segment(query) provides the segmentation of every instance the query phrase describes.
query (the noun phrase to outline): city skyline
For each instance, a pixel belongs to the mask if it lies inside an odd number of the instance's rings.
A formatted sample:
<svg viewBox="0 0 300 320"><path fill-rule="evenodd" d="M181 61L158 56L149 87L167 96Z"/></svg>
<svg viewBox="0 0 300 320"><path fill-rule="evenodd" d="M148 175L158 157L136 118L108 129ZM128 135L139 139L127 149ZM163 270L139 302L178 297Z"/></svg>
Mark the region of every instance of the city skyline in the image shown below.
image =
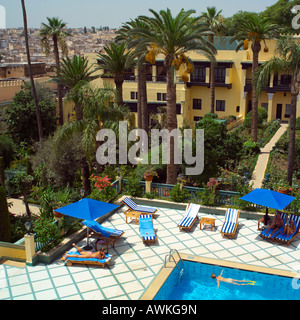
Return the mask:
<svg viewBox="0 0 300 320"><path fill-rule="evenodd" d="M182 6L182 1L177 0L169 1L162 1L154 0L149 4L135 0L131 0L125 1L115 0L112 7L112 3L108 2L93 0L87 0L83 3L77 0L66 0L60 1L56 0L46 1L31 0L26 2L28 25L31 28L39 28L41 23L46 21L46 17L58 17L64 20L70 28L91 27L109 26L111 28L118 28L125 22L135 18L140 15L150 15L149 7L157 11L163 9L170 8L174 14L182 8L186 10L191 9L196 10L196 14L200 14L201 12L206 11L207 6L216 6L218 10L223 10L222 13L226 18L239 11L248 11L261 12L278 1L274 0L254 0L250 2L244 1L233 0L226 4L221 0L195 2L194 0L186 0ZM16 0L0 0L0 4L6 9L6 28L14 28L23 27L23 20L22 15L21 2Z"/></svg>

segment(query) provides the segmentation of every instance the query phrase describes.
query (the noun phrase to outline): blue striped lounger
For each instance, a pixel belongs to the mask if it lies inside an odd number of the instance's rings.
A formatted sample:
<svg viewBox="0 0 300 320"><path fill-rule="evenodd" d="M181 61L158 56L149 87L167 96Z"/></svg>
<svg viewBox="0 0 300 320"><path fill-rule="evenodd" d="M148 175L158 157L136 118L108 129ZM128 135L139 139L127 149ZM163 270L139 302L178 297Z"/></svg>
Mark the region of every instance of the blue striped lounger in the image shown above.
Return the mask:
<svg viewBox="0 0 300 320"><path fill-rule="evenodd" d="M180 228L178 229L182 229L190 231L191 229L191 228L198 217L198 213L201 206L191 203L187 208L185 215L180 221L177 226Z"/></svg>
<svg viewBox="0 0 300 320"><path fill-rule="evenodd" d="M86 227L88 222L88 227L93 230L96 234L101 234L105 237L119 238L120 237L124 234L124 231L122 230L115 229L104 227L97 222L95 221L89 221L85 220L81 223L84 224Z"/></svg>
<svg viewBox="0 0 300 320"><path fill-rule="evenodd" d="M260 233L260 236L264 239L266 239L275 240L276 236L284 231L284 226L286 222L287 218L287 214L282 212L281 211L280 215L283 220L283 226L272 235L271 235L274 230L272 228L268 230L268 228L267 228Z"/></svg>
<svg viewBox="0 0 300 320"><path fill-rule="evenodd" d="M293 214L291 214L289 219L294 221L295 226L296 230L296 231L288 236L286 235L288 234L281 235L283 234L278 234L275 239L279 242L282 243L289 245L292 240L299 234L300 220L300 216L297 216Z"/></svg>
<svg viewBox="0 0 300 320"><path fill-rule="evenodd" d="M238 223L239 215L240 211L238 209L234 209L228 208L225 215L225 220L221 229L221 232L222 236L227 235L225 236L233 237L236 231Z"/></svg>
<svg viewBox="0 0 300 320"><path fill-rule="evenodd" d="M153 221L151 215L141 215L140 218L140 234L142 238L143 242L143 243L148 242L154 242L156 241L156 237L153 225Z"/></svg>
<svg viewBox="0 0 300 320"><path fill-rule="evenodd" d="M124 204L128 207L130 211L134 211L143 213L147 214L147 213L151 214L155 213L158 209L156 208L148 207L137 205L134 201L127 197L126 198L122 200L123 204Z"/></svg>

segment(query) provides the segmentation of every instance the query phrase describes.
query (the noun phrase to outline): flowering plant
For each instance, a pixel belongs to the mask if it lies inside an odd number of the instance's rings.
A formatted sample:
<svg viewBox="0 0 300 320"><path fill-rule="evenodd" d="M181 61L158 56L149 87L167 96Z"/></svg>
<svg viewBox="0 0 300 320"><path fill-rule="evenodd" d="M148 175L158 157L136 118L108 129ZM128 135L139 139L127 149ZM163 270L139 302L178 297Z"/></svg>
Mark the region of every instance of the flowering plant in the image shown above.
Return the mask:
<svg viewBox="0 0 300 320"><path fill-rule="evenodd" d="M212 178L211 177L207 183L208 190L209 189L215 189L217 187L218 183L216 179Z"/></svg>
<svg viewBox="0 0 300 320"><path fill-rule="evenodd" d="M110 179L107 175L104 177L100 177L95 175L91 175L91 180L95 187L100 191L111 185Z"/></svg>
<svg viewBox="0 0 300 320"><path fill-rule="evenodd" d="M152 176L152 177L156 177L154 176L158 177L158 175L156 171L155 172L154 168L153 168L146 170L144 174L144 177L145 179Z"/></svg>

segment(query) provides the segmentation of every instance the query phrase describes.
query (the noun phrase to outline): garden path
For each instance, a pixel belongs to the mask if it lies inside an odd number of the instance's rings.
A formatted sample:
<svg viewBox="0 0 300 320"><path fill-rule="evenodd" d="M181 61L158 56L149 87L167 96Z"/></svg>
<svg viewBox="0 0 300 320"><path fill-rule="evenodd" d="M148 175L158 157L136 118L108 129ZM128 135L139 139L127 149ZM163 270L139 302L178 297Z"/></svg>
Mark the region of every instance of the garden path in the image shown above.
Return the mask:
<svg viewBox="0 0 300 320"><path fill-rule="evenodd" d="M282 123L280 127L272 138L261 150L256 166L252 175L252 179L250 182L250 186L252 182L253 184L253 188L260 188L262 187L262 183L265 175L265 171L268 163L269 157L269 155L273 147L280 138L288 128L288 124L286 123Z"/></svg>
<svg viewBox="0 0 300 320"><path fill-rule="evenodd" d="M9 211L14 214L19 215L27 214L26 213L26 211L23 199L7 198L7 203L12 205L9 207ZM40 215L39 206L30 204L29 204L29 206L31 213Z"/></svg>

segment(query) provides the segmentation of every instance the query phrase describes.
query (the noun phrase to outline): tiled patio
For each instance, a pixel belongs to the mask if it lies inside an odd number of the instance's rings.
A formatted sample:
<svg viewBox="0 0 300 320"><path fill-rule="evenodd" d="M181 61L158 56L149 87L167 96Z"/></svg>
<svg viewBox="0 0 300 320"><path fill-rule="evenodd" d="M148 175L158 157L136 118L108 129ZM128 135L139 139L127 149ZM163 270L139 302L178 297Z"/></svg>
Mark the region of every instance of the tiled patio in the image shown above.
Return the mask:
<svg viewBox="0 0 300 320"><path fill-rule="evenodd" d="M209 225L203 230L199 230L199 220L190 232L180 231L177 225L185 211L180 210L160 208L154 217L154 226L157 231L158 242L149 246L142 243L139 233L139 224L132 222L126 224L122 208L102 224L106 226L124 230L125 234L123 239L116 241L114 249L110 247L109 252L114 256L109 268L90 267L82 265L64 266L63 261L57 260L50 265L39 264L35 266L29 266L17 267L4 264L0 265L0 300L13 299L40 300L63 299L97 300L108 299L129 299L136 300L140 298L163 266L165 257L171 249L176 249L180 252L193 255L230 261L290 271L300 271L299 258L300 260L299 237L289 246L280 245L269 241L263 240L258 236L257 221L244 219L240 216L237 235L234 239L222 238L220 231L224 218L221 214L213 216L216 220L216 229L212 232ZM209 216L200 212L198 217ZM84 246L85 240L76 245Z"/></svg>

